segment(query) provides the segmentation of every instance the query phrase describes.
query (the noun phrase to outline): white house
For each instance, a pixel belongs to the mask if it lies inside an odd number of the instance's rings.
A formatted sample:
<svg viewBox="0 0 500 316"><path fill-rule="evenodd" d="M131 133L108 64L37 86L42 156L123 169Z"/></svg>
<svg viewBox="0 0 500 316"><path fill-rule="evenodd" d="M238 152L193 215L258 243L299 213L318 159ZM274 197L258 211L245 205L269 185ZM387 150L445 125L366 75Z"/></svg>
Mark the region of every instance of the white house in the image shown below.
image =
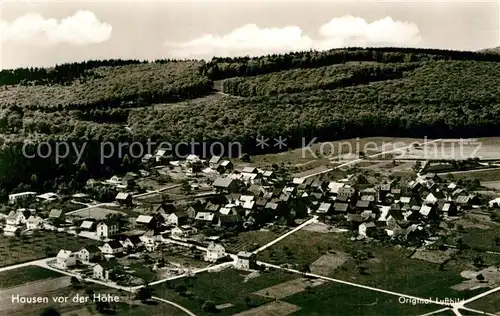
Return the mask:
<svg viewBox="0 0 500 316"><path fill-rule="evenodd" d="M27 209L20 209L16 211L10 211L9 215L7 215L6 222L7 225L14 226L18 226L26 224L27 218L31 216L31 212L26 210Z"/></svg>
<svg viewBox="0 0 500 316"><path fill-rule="evenodd" d="M96 279L103 280L107 280L109 279L109 275L111 270L110 265L106 262L102 262L97 264L93 267L93 278Z"/></svg>
<svg viewBox="0 0 500 316"><path fill-rule="evenodd" d="M129 237L123 241L121 242L124 248L135 248L140 247L144 245L144 243L140 238L140 237L135 235Z"/></svg>
<svg viewBox="0 0 500 316"><path fill-rule="evenodd" d="M76 265L76 255L71 252L72 251L66 250L60 250L56 258L57 260L57 266L64 270L68 268L69 267Z"/></svg>
<svg viewBox="0 0 500 316"><path fill-rule="evenodd" d="M100 256L101 251L98 247L94 245L90 245L81 249L78 253L78 258L81 262L85 263L89 263L92 260Z"/></svg>
<svg viewBox="0 0 500 316"><path fill-rule="evenodd" d="M226 253L225 254L225 249L222 245L213 243L211 243L207 248L207 252L206 252L204 260L210 262L215 262L220 259L224 257L225 257Z"/></svg>
<svg viewBox="0 0 500 316"><path fill-rule="evenodd" d="M12 204L19 200L25 199L36 196L37 193L35 192L22 192L20 193L10 194L8 197L10 205L11 204Z"/></svg>
<svg viewBox="0 0 500 316"><path fill-rule="evenodd" d="M3 231L5 236L15 236L16 232L18 231L18 227L16 226L7 225L4 229Z"/></svg>
<svg viewBox="0 0 500 316"><path fill-rule="evenodd" d="M105 254L110 254L112 255L122 253L124 250L123 245L118 241L112 241L105 243L102 247L101 251Z"/></svg>
<svg viewBox="0 0 500 316"><path fill-rule="evenodd" d="M246 252L242 251L237 254L237 260L234 266L238 269L249 269L253 268L256 262L256 255L250 252Z"/></svg>
<svg viewBox="0 0 500 316"><path fill-rule="evenodd" d="M363 223L359 225L358 230L359 235L365 237L367 236L367 231L376 227L376 224L373 222L369 222L367 223Z"/></svg>
<svg viewBox="0 0 500 316"><path fill-rule="evenodd" d="M186 162L192 163L196 163L201 161L200 159L197 155L191 154L186 157Z"/></svg>
<svg viewBox="0 0 500 316"><path fill-rule="evenodd" d="M186 221L188 217L187 214L181 211L177 211L177 212L172 213L167 216L166 221L168 224L178 226L183 225Z"/></svg>
<svg viewBox="0 0 500 316"><path fill-rule="evenodd" d="M106 223L102 221L98 223L96 228L97 236L107 238L111 236L115 235L119 232L119 228L117 223Z"/></svg>
<svg viewBox="0 0 500 316"><path fill-rule="evenodd" d="M49 193L45 193L37 196L36 195L37 199L44 201L53 201L58 199L59 198L57 194L51 192L47 192Z"/></svg>
<svg viewBox="0 0 500 316"><path fill-rule="evenodd" d="M171 231L171 236L175 238L180 238L185 236L186 234L186 232L181 228L177 226L178 227L174 227Z"/></svg>
<svg viewBox="0 0 500 316"><path fill-rule="evenodd" d="M31 216L30 216L26 222L26 225L28 230L32 230L41 228L43 223L43 219L42 218L38 216L33 215Z"/></svg>

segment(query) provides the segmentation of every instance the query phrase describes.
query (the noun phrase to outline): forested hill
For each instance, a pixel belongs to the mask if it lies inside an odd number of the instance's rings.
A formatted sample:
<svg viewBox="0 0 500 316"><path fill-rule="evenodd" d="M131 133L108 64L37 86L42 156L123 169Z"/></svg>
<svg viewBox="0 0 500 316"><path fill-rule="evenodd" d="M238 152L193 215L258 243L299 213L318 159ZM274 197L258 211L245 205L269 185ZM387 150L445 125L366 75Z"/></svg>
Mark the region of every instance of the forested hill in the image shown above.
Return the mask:
<svg viewBox="0 0 500 316"><path fill-rule="evenodd" d="M58 165L47 164L47 160L23 159L19 152L24 139L54 141L64 139L80 142L88 139L96 152L101 141L169 141L173 143L194 140L242 142L246 151L256 153L255 136L284 136L292 146L300 146L302 138L325 140L362 136L469 137L500 135L500 55L492 53L390 48L353 48L319 52L313 51L248 58L215 58L208 62L164 60L149 62L133 60L110 60L60 65L50 69L21 69L0 71L0 131L4 145L0 157L0 187L9 190L23 182L28 183L32 173L39 172L38 185L58 185L66 181L106 175L124 167L121 159L109 159L104 166L90 149L86 149L85 168L73 164L73 157ZM61 175L53 182L54 175Z"/></svg>

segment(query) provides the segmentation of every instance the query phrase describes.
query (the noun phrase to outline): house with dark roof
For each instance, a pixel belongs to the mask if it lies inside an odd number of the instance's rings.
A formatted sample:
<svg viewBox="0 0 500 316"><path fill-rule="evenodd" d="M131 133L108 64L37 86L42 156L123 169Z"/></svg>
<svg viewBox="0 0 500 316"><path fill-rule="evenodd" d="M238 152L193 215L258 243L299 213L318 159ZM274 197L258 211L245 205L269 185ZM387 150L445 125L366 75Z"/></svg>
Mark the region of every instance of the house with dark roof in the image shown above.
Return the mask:
<svg viewBox="0 0 500 316"><path fill-rule="evenodd" d="M178 212L171 213L167 218L166 222L171 225L180 226L181 226L187 223L188 217L186 213L182 211L176 211Z"/></svg>
<svg viewBox="0 0 500 316"><path fill-rule="evenodd" d="M316 211L316 213L322 214L326 214L330 212L332 208L332 204L330 203L321 203Z"/></svg>
<svg viewBox="0 0 500 316"><path fill-rule="evenodd" d="M129 236L121 242L124 248L128 249L133 248L138 248L143 246L144 244L139 235L131 235L133 236Z"/></svg>
<svg viewBox="0 0 500 316"><path fill-rule="evenodd" d="M218 216L217 226L222 227L239 227L243 224L242 218L238 215L222 215Z"/></svg>
<svg viewBox="0 0 500 316"><path fill-rule="evenodd" d="M52 209L49 214L48 218L53 222L61 222L65 220L65 211L64 211L60 209Z"/></svg>
<svg viewBox="0 0 500 316"><path fill-rule="evenodd" d="M103 254L109 254L113 255L122 253L124 250L123 244L118 241L114 240L112 241L110 241L104 244L101 249Z"/></svg>
<svg viewBox="0 0 500 316"><path fill-rule="evenodd" d="M93 267L93 277L94 279L103 280L109 280L110 276L112 273L114 265L113 263L106 261L101 261Z"/></svg>
<svg viewBox="0 0 500 316"><path fill-rule="evenodd" d="M345 203L336 202L333 207L333 211L336 213L341 213L346 214L348 212L349 208L349 204Z"/></svg>
<svg viewBox="0 0 500 316"><path fill-rule="evenodd" d="M359 213L363 212L363 211L371 209L372 203L371 201L362 200L358 200L355 206L355 211Z"/></svg>
<svg viewBox="0 0 500 316"><path fill-rule="evenodd" d="M99 260L101 257L101 250L95 245L90 245L88 246L82 247L78 253L78 258L81 262L86 263L88 263L94 260Z"/></svg>
<svg viewBox="0 0 500 316"><path fill-rule="evenodd" d="M213 186L217 191L222 192L226 192L228 193L236 191L238 187L236 180L233 179L229 177L219 177L213 182Z"/></svg>
<svg viewBox="0 0 500 316"><path fill-rule="evenodd" d="M131 205L132 203L132 196L130 193L120 192L120 194L119 192L115 198L115 199L119 204L124 205Z"/></svg>

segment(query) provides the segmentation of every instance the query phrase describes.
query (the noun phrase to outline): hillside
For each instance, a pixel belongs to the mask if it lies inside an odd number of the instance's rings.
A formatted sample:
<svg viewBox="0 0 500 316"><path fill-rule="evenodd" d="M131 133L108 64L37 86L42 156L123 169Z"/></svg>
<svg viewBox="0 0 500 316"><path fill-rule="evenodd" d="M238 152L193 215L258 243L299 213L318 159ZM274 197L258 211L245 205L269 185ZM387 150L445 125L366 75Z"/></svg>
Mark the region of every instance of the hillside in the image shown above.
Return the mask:
<svg viewBox="0 0 500 316"><path fill-rule="evenodd" d="M496 136L500 130L500 54L414 49L378 48L374 49L348 49L263 56L256 58L215 58L208 63L195 61L160 61L149 63L134 61L96 61L58 66L53 70L27 69L0 72L0 130L4 135L4 149L0 154L0 187L8 190L22 182L28 182L33 172L43 170L38 178L41 185L54 185L109 174L124 167L121 158L109 159L104 167L98 160L99 142L104 141L161 141L179 142L184 141L216 140L243 143L247 152L259 153L255 146L255 136L262 135L288 137L288 145L299 146L303 137L327 140L361 136L463 137ZM43 159L21 159L22 141L28 138L35 141L64 139L76 142L90 141L81 164L76 166L71 158L55 167ZM214 85L228 95L215 94ZM46 181L60 175L58 181ZM129 126L132 134L124 128Z"/></svg>

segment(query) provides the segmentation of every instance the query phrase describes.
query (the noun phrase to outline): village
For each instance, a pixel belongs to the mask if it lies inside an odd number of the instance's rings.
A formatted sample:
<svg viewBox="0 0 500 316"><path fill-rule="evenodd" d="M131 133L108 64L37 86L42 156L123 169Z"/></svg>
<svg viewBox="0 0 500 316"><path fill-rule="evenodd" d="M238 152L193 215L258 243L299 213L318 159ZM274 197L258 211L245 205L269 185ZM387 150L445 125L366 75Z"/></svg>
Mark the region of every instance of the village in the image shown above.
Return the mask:
<svg viewBox="0 0 500 316"><path fill-rule="evenodd" d="M300 260L276 260L271 252L269 262L261 261L260 252L299 230L308 228L340 235L364 249L371 243L381 243L413 250L414 256L434 250L445 251L465 248L461 238L466 229L460 224L463 218L472 214L488 217L488 221L494 221L500 199L485 199L468 181L452 181L439 176L435 173L423 172L425 165L415 164L412 177L396 177L370 173L353 168L344 168L343 173L294 177L280 164L264 170L249 163L236 167L233 160L215 156L205 160L191 154L181 161L164 161L162 151L143 157L143 169L101 181L92 179L87 182L88 190L63 197L54 193L21 192L9 194L8 213L0 214L4 239L13 240L55 233L61 241L45 247L44 267L73 276L80 282L94 282L114 288L132 292L205 271L220 271L229 267L244 271L258 271L281 268L301 273L311 273L310 263L302 264ZM72 246L65 247L65 238L73 238ZM249 238L261 233L265 238ZM105 201L95 198L108 195ZM496 245L500 245L500 238L495 238Z"/></svg>

